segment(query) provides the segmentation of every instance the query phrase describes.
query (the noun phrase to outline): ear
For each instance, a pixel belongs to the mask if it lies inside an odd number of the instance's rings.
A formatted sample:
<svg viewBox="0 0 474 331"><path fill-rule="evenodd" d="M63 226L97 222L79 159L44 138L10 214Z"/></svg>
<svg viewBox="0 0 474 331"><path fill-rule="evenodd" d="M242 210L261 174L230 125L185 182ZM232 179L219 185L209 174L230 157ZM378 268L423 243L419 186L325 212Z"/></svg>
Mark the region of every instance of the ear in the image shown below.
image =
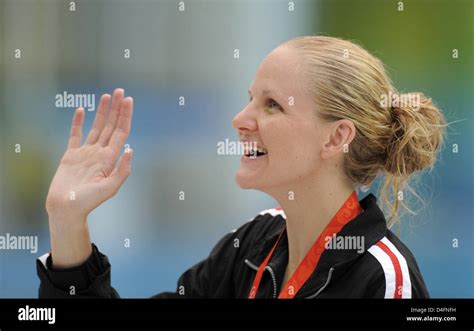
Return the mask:
<svg viewBox="0 0 474 331"><path fill-rule="evenodd" d="M355 126L352 121L346 119L342 119L329 124L327 134L327 140L322 147L321 152L321 159L328 159L332 157L341 153L347 153L350 144L353 140L355 136L356 132Z"/></svg>

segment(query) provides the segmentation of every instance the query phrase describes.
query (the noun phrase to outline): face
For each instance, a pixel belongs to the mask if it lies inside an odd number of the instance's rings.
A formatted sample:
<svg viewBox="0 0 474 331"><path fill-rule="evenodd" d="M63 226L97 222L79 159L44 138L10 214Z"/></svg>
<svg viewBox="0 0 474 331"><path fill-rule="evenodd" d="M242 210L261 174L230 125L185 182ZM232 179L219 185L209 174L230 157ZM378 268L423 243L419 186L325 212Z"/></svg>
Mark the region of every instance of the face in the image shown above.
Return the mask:
<svg viewBox="0 0 474 331"><path fill-rule="evenodd" d="M274 50L264 59L259 68L249 91L249 102L243 110L233 118L233 126L238 132L241 142L256 143L260 150L257 155L243 156L236 177L236 181L241 188L251 188L270 193L276 190L289 190L293 187L317 174L321 166L320 150L325 124L316 116L314 103L309 95L303 89L304 80L298 69L301 60L295 50L287 46L281 46Z"/></svg>

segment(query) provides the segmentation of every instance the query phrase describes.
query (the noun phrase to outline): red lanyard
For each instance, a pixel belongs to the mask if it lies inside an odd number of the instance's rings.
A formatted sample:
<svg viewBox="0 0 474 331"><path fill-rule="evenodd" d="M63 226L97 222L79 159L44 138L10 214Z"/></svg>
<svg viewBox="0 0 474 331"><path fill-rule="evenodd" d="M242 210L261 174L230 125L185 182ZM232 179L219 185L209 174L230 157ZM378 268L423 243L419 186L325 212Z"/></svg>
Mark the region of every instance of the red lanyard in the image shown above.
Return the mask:
<svg viewBox="0 0 474 331"><path fill-rule="evenodd" d="M327 236L332 237L341 230L343 226L353 219L362 212L362 208L360 207L357 195L354 191L337 212L315 242L285 286L283 286L278 298L293 298L309 278L314 271L325 248L325 243ZM263 273L275 250L282 236L285 231L282 231L273 247L265 259L260 266L253 282L248 298L253 299L255 298L260 284Z"/></svg>

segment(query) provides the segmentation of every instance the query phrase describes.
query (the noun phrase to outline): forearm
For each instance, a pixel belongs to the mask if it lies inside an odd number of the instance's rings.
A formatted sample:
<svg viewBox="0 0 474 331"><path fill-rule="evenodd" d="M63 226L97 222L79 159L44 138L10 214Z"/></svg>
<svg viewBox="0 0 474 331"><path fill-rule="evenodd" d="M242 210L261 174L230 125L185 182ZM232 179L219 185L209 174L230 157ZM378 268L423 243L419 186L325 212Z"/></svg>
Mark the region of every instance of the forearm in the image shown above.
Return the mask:
<svg viewBox="0 0 474 331"><path fill-rule="evenodd" d="M85 262L92 252L91 240L87 223L87 219L75 220L67 220L50 217L49 221L53 267L58 269L65 268L71 268L80 265Z"/></svg>

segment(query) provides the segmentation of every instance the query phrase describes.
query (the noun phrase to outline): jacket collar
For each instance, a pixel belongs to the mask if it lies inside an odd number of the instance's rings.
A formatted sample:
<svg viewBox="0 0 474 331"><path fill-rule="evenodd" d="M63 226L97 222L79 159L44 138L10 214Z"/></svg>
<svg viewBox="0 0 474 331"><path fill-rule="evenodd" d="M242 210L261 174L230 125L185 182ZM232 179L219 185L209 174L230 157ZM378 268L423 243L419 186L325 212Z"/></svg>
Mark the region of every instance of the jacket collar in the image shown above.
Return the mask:
<svg viewBox="0 0 474 331"><path fill-rule="evenodd" d="M331 281L336 281L338 277L372 246L382 239L386 235L387 229L386 221L383 213L378 206L376 202L376 197L372 194L370 194L360 201L363 212L343 227L337 236L341 238L353 238L357 240L363 241L363 249L358 248L350 249L326 249L321 256L320 260L314 272L300 291L299 296L302 297L309 296L318 290L327 280L331 268L334 268Z"/></svg>
<svg viewBox="0 0 474 331"><path fill-rule="evenodd" d="M352 238L362 244L363 250L359 247L351 249L337 249L337 247L330 249L326 249L323 253L316 268L308 280L295 297L302 298L310 296L316 292L322 287L327 280L331 268L334 268L331 277L331 282L336 280L349 266L369 248L380 240L385 236L387 230L386 221L383 213L377 205L375 196L371 193L359 202L363 210L358 216L348 223L337 233L337 237L344 238ZM274 254L269 262L269 266L276 271L277 276L277 280L280 284L288 261L288 242L285 234L276 249ZM261 263L285 227L285 223L283 219L272 229L261 244L249 255L253 255L256 262Z"/></svg>

